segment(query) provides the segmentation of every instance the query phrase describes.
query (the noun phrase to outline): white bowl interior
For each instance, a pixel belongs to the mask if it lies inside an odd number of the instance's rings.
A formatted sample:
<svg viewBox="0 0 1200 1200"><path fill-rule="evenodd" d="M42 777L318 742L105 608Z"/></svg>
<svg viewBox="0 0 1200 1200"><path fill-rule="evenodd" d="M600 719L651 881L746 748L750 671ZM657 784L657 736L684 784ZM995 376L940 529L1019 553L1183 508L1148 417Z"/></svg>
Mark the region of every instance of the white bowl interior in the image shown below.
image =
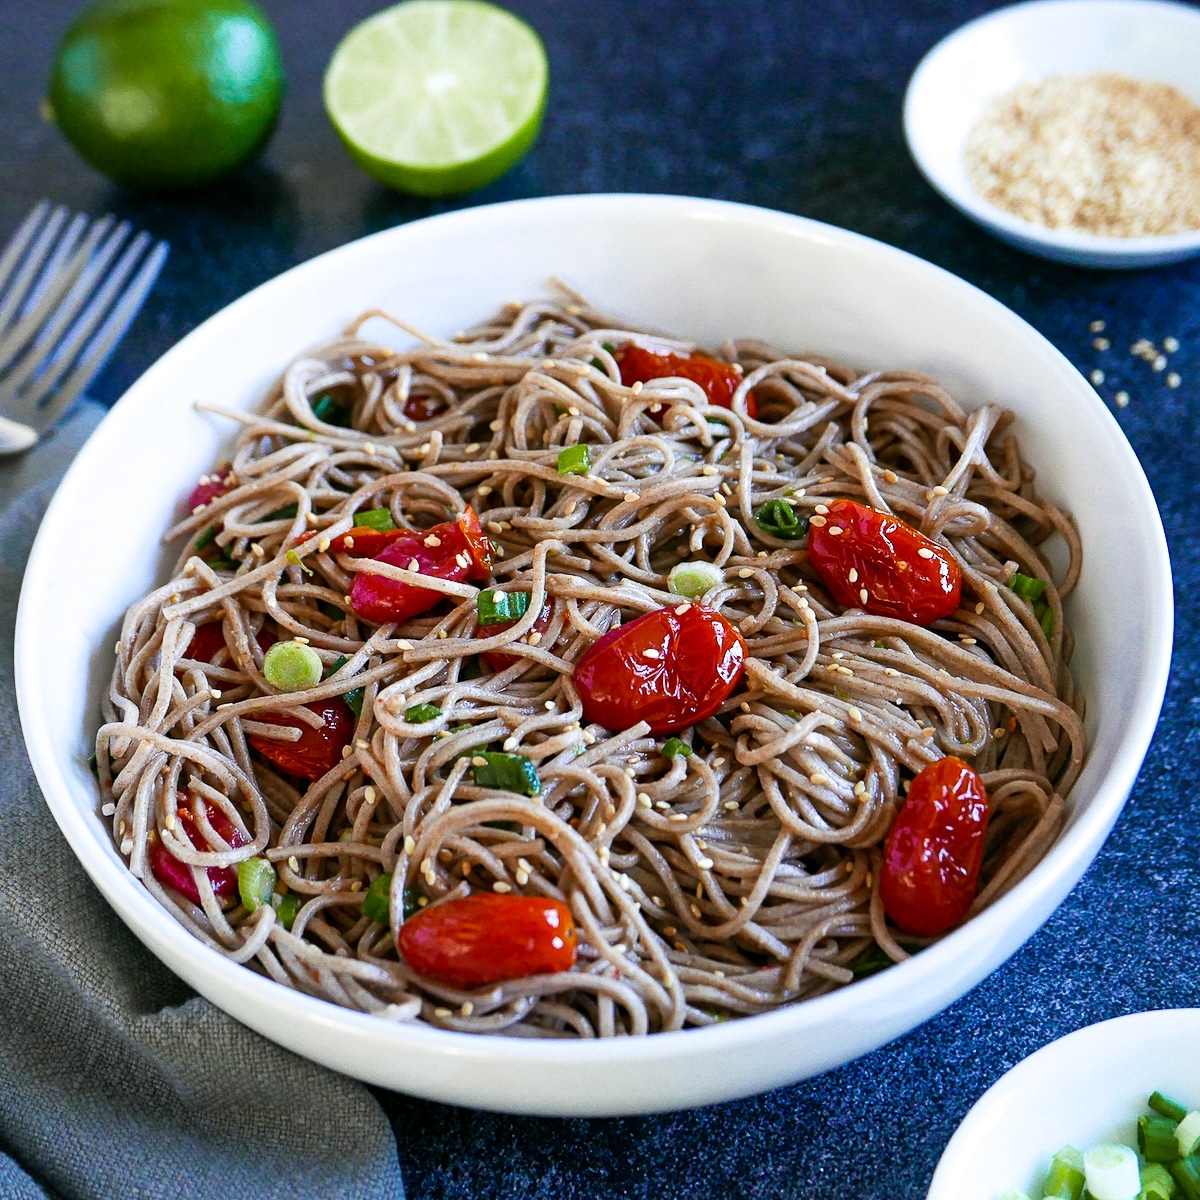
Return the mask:
<svg viewBox="0 0 1200 1200"><path fill-rule="evenodd" d="M50 809L88 872L133 931L178 974L233 1015L285 1045L351 1075L415 1094L506 1111L592 1114L641 1112L721 1100L802 1078L848 1060L907 1030L955 999L1013 952L1051 912L1090 862L1128 795L1157 719L1169 662L1172 614L1169 563L1155 503L1134 454L1099 398L1057 351L1020 319L971 286L911 256L831 227L763 210L684 197L558 197L469 210L393 229L315 259L249 294L190 334L129 390L84 449L51 503L25 576L16 640L17 686L27 745ZM1075 513L1086 549L1087 568L1067 611L1080 641L1074 668L1089 701L1090 758L1073 794L1070 827L1045 861L1020 887L970 925L905 965L819 1000L712 1029L586 1045L475 1037L385 1023L288 991L216 955L181 929L127 872L96 812L96 789L85 764L99 689L111 669L113 637L126 606L149 589L166 556L159 543L194 479L209 468L232 433L230 421L195 411L194 401L253 407L288 360L368 307L383 306L432 331L453 332L511 298L544 294L555 273L618 315L715 344L728 335L758 335L790 349L816 348L865 368L894 365L929 370L968 405L994 399L1019 413L1019 431L1044 493ZM86 599L62 584L64 565L89 584ZM1125 620L1112 620L1112 596L1121 595Z"/></svg>
<svg viewBox="0 0 1200 1200"><path fill-rule="evenodd" d="M1136 1121L1152 1092L1158 1090L1190 1108L1200 1106L1200 1080L1195 1065L1200 1056L1200 1009L1181 1009L1133 1014L1089 1026L1045 1046L1001 1077L971 1109L939 1160L927 1200L993 1200L1009 1187L1038 1196L1052 1156L1067 1143L1082 1151L1106 1141L1136 1146Z"/></svg>
<svg viewBox="0 0 1200 1200"><path fill-rule="evenodd" d="M1013 216L982 199L969 183L963 156L967 135L988 101L1018 85L1062 73L1115 72L1139 79L1171 84L1200 105L1200 11L1164 0L1035 0L999 10L965 25L938 44L920 64L911 81L905 103L905 130L912 154L926 177L950 202L1000 236L1033 251L1084 265L1132 266L1171 261L1200 251L1200 231L1168 236L1124 239L1045 229Z"/></svg>

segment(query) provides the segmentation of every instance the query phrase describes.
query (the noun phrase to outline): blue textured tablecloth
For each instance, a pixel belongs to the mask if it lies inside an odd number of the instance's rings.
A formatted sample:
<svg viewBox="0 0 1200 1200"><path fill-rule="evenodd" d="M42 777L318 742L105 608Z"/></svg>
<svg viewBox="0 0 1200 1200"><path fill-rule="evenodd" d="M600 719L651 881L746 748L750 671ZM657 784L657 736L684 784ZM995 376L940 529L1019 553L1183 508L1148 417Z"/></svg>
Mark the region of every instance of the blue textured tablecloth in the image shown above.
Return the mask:
<svg viewBox="0 0 1200 1200"><path fill-rule="evenodd" d="M1126 390L1131 402L1116 414L1150 476L1170 539L1179 603L1176 663L1162 723L1129 806L1091 870L1053 918L1011 961L951 1009L892 1046L818 1080L719 1108L642 1119L554 1121L469 1112L375 1091L393 1126L409 1198L509 1198L920 1198L944 1144L971 1103L1007 1068L1047 1041L1090 1022L1141 1009L1195 1004L1200 996L1200 849L1192 796L1197 763L1197 543L1191 522L1199 488L1192 456L1200 397L1200 263L1136 273L1084 271L1047 264L1000 245L949 209L921 179L904 148L899 111L906 80L922 54L954 27L994 5L948 0L813 0L804 4L774 0L518 0L510 5L539 29L549 48L553 83L544 134L530 156L504 180L452 204L408 200L379 188L352 167L320 110L319 74L341 32L377 6L366 0L263 0L280 29L290 81L283 119L262 166L219 188L188 197L150 198L121 193L90 172L36 115L52 47L74 7L70 0L0 1L0 99L1 233L43 194L94 211L112 208L172 241L173 253L157 291L95 390L110 401L182 334L237 295L298 261L367 232L456 206L539 194L619 190L691 193L761 204L845 225L930 259L989 291L1049 336L1083 370L1104 369L1103 396ZM1178 390L1127 351L1142 336L1180 340L1169 369L1183 376ZM1094 350L1089 322L1104 318L1111 349Z"/></svg>

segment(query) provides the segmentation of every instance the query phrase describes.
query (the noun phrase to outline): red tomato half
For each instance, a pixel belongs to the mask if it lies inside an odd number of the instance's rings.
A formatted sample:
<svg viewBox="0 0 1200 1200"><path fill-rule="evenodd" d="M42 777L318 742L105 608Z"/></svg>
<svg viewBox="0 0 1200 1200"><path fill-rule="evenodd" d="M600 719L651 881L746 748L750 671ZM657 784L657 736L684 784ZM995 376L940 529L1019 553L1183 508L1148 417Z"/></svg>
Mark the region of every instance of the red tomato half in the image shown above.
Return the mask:
<svg viewBox="0 0 1200 1200"><path fill-rule="evenodd" d="M976 771L957 757L945 757L926 767L914 778L907 798L886 838L880 881L881 900L888 917L903 931L922 936L933 936L943 933L961 922L975 897L989 812L985 788Z"/></svg>
<svg viewBox="0 0 1200 1200"><path fill-rule="evenodd" d="M222 469L213 472L205 477L204 481L197 484L189 495L188 502L189 511L210 503L227 491L226 482L230 471Z"/></svg>
<svg viewBox="0 0 1200 1200"><path fill-rule="evenodd" d="M810 523L808 538L808 558L835 600L844 606L925 626L951 614L959 607L962 585L961 569L948 550L897 518L848 499L834 499L819 525L815 517Z"/></svg>
<svg viewBox="0 0 1200 1200"><path fill-rule="evenodd" d="M426 531L389 531L390 541L381 551L372 555L378 561L413 570L432 577L456 582L466 580L481 581L490 577L492 548L473 510L468 506L457 522L442 523ZM356 576L351 589L351 606L357 615L375 623L402 622L431 608L443 598L443 593L360 571ZM356 536L353 553L359 554L359 541Z"/></svg>
<svg viewBox="0 0 1200 1200"><path fill-rule="evenodd" d="M696 353L689 357L673 354L656 354L632 343L619 349L616 356L620 368L622 384L629 386L636 382L645 383L655 379L674 377L684 378L699 384L706 393L711 404L728 409L732 407L732 399L743 378L730 364ZM752 391L746 398L745 411L752 418L757 418L758 412L756 399ZM661 423L661 414L650 414L656 419Z"/></svg>
<svg viewBox="0 0 1200 1200"><path fill-rule="evenodd" d="M420 911L401 926L397 938L399 948L410 967L420 975L454 987L475 988L508 980L569 970L576 960L577 938L573 918L566 905L556 900L530 896L481 893L453 900Z"/></svg>
<svg viewBox="0 0 1200 1200"><path fill-rule="evenodd" d="M351 741L356 720L351 710L339 696L322 701L314 701L304 707L324 718L324 726L316 730L295 717L271 712L255 713L254 718L260 722L301 729L301 737L296 741L287 742L251 735L247 737L249 744L286 774L314 781L322 777L342 760L342 751Z"/></svg>
<svg viewBox="0 0 1200 1200"><path fill-rule="evenodd" d="M742 637L725 618L713 610L693 603L686 607L657 609L606 633L591 646L576 665L574 679L586 719L618 732L646 720L655 734L676 732L711 716L731 694L743 671L746 649Z"/></svg>
<svg viewBox="0 0 1200 1200"><path fill-rule="evenodd" d="M200 896L190 867L173 856L161 840L156 838L149 846L148 856L152 872L159 883L176 891L198 905ZM196 850L207 851L211 849L196 825L189 797L182 791L179 795L176 817L176 833L181 829ZM216 833L232 847L237 848L247 844L247 840L240 831L218 807L206 801L205 807L208 821ZM214 894L223 898L237 892L237 874L233 868L209 867L207 871Z"/></svg>
<svg viewBox="0 0 1200 1200"><path fill-rule="evenodd" d="M492 671L501 671L519 661L519 656L497 651L483 653L482 657ZM552 619L554 611L554 602L548 598L529 632L544 633ZM488 625L477 625L473 636L477 638L491 637L510 629L516 622L509 621Z"/></svg>
<svg viewBox="0 0 1200 1200"><path fill-rule="evenodd" d="M212 663L218 651L226 647L222 621L216 620L197 626L194 636L183 657L197 661ZM256 636L256 640L264 653L277 640L263 627ZM232 665L232 660L228 660L227 665Z"/></svg>

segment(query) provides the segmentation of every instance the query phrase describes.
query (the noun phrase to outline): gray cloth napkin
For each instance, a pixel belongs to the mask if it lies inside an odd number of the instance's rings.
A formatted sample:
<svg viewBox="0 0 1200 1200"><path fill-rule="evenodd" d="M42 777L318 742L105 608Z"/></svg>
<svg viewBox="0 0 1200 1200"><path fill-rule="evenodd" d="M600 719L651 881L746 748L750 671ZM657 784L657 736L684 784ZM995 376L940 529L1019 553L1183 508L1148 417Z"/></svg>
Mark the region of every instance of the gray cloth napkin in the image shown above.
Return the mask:
<svg viewBox="0 0 1200 1200"><path fill-rule="evenodd" d="M110 1200L131 1197L171 1200L286 1197L402 1200L404 1194L393 1135L384 1114L366 1088L274 1046L200 998L149 954L111 911L75 859L43 802L26 755L14 696L12 654L15 609L25 563L37 526L62 469L103 412L96 405L77 414L70 426L26 463L0 465L0 548L0 1200ZM13 500L41 472L43 482Z"/></svg>

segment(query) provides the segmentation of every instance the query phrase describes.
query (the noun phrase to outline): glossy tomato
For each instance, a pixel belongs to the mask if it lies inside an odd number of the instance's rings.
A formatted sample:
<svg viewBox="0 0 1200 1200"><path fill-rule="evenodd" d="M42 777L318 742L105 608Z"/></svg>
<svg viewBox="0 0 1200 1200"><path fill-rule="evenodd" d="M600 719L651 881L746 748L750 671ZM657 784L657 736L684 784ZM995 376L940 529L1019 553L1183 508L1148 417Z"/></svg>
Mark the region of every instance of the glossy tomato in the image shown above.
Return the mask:
<svg viewBox="0 0 1200 1200"><path fill-rule="evenodd" d="M925 626L952 613L959 607L962 587L961 569L948 550L897 518L849 499L838 499L829 504L827 514L811 519L808 538L808 559L836 601L844 606Z"/></svg>
<svg viewBox="0 0 1200 1200"><path fill-rule="evenodd" d="M403 410L405 416L414 421L422 421L431 419L439 415L447 409L448 405L444 398L438 395L431 395L423 393L411 393L405 404Z"/></svg>
<svg viewBox="0 0 1200 1200"><path fill-rule="evenodd" d="M192 640L184 654L186 658L201 662L212 663L218 652L227 646L224 634L222 621L218 620L205 623L197 626ZM257 633L256 640L264 653L277 640L264 628ZM231 660L227 665L233 665Z"/></svg>
<svg viewBox="0 0 1200 1200"><path fill-rule="evenodd" d="M655 379L677 377L694 381L705 391L711 404L728 409L732 407L732 398L742 381L742 375L730 364L696 353L689 357L673 354L657 354L631 343L624 346L616 354L623 385L630 386L636 382L645 383ZM752 392L746 395L745 411L752 418L758 418L757 399ZM651 415L661 423L661 414Z"/></svg>
<svg viewBox="0 0 1200 1200"><path fill-rule="evenodd" d="M469 505L456 522L443 523L425 531L400 530L387 532L389 540L382 550L369 556L379 561L449 581L482 581L490 576L492 547ZM375 623L402 622L431 608L444 598L442 593L381 576L358 572L351 589L351 606L357 615ZM352 553L362 557L357 536Z"/></svg>
<svg viewBox="0 0 1200 1200"><path fill-rule="evenodd" d="M645 720L656 734L675 732L704 720L719 708L736 686L744 667L746 648L741 635L715 610L696 604L655 610L609 632L595 642L576 665L574 679L586 719L617 732Z"/></svg>
<svg viewBox="0 0 1200 1200"><path fill-rule="evenodd" d="M156 837L149 845L148 856L152 872L159 883L176 891L198 905L200 898L191 867L173 856L161 840ZM206 852L211 849L196 825L189 796L179 792L175 831L182 830L195 849ZM237 848L247 844L247 840L221 809L206 801L205 806L207 820L215 832L232 847ZM222 899L237 892L237 875L235 869L224 867L209 867L207 872L214 894Z"/></svg>
<svg viewBox="0 0 1200 1200"><path fill-rule="evenodd" d="M189 510L194 510L199 507L207 505L227 491L228 470L223 469L215 471L200 480L190 494L187 502Z"/></svg>
<svg viewBox="0 0 1200 1200"><path fill-rule="evenodd" d="M500 651L484 652L481 656L492 671L501 671L519 661L519 656ZM529 632L543 634L551 622L554 611L554 602L547 598ZM512 627L517 622L508 621L485 625L476 625L473 637L478 638L485 638L497 635Z"/></svg>
<svg viewBox="0 0 1200 1200"><path fill-rule="evenodd" d="M301 737L296 741L281 741L250 734L247 739L250 745L286 774L313 781L317 780L342 761L342 751L351 741L356 719L345 702L339 696L309 703L304 707L324 718L324 725L317 730L293 716L272 712L254 713L254 719L266 723L301 729Z"/></svg>
<svg viewBox="0 0 1200 1200"><path fill-rule="evenodd" d="M879 887L886 914L901 930L921 936L933 936L943 933L962 921L975 896L989 814L986 790L976 771L957 757L945 757L923 769L915 779L886 839Z"/></svg>
<svg viewBox="0 0 1200 1200"><path fill-rule="evenodd" d="M399 949L410 967L420 975L454 987L476 988L507 980L566 971L574 965L578 942L573 918L567 906L559 901L540 897L481 893L449 901L420 911L401 926L397 938Z"/></svg>

